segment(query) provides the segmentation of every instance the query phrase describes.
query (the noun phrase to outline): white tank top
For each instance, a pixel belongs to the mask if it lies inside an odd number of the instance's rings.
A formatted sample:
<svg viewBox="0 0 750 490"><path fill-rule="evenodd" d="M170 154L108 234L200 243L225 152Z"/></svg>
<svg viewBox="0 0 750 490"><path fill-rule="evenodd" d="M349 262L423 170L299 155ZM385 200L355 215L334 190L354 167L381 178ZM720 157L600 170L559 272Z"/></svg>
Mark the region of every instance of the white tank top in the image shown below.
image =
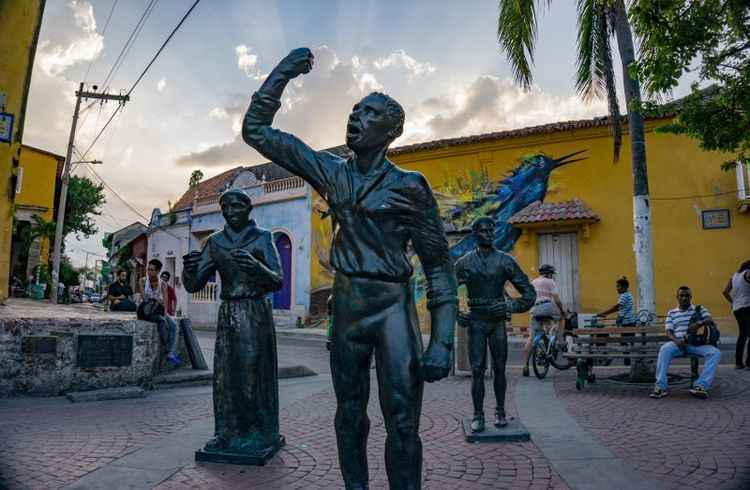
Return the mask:
<svg viewBox="0 0 750 490"><path fill-rule="evenodd" d="M146 277L144 289L144 293L145 299L156 299L160 303L164 303L162 292L162 287L161 279L158 280L157 286L154 290L151 286L151 283L148 277Z"/></svg>
<svg viewBox="0 0 750 490"><path fill-rule="evenodd" d="M738 272L732 276L732 288L731 292L732 300L732 308L734 312L742 308L750 307L750 283L747 282L744 277L745 272L740 273Z"/></svg>

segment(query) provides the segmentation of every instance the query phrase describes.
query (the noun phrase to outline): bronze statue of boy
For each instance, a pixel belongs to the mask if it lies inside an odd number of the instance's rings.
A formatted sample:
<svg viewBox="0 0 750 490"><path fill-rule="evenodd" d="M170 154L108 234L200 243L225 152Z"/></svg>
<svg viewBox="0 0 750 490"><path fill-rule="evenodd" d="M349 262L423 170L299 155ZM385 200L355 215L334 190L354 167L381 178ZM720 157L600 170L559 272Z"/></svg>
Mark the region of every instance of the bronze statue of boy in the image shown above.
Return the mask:
<svg viewBox="0 0 750 490"><path fill-rule="evenodd" d="M196 456L196 460L245 464L264 464L285 442L279 431L279 414L276 342L271 303L267 297L268 293L282 288L282 274L278 253L270 232L260 228L248 217L253 207L249 197L243 190L233 189L221 194L220 203L226 226L209 237L201 252L194 251L184 256L182 278L186 290L192 293L202 289L211 275L218 271L222 284L215 345L213 394L215 426L215 435Z"/></svg>
<svg viewBox="0 0 750 490"><path fill-rule="evenodd" d="M387 432L385 458L390 487L394 489L421 489L422 449L418 432L424 381L433 382L449 374L457 306L456 282L447 242L435 199L426 180L421 174L400 169L386 158L388 147L403 131L404 111L396 101L382 93L372 93L355 105L348 119L346 142L355 155L348 159L323 151L315 151L294 136L272 128L273 117L281 105L280 99L288 82L313 68L313 56L308 48L294 50L277 65L254 95L243 124L243 139L267 158L306 180L328 203L337 223L331 251L331 261L336 271L333 288L333 318L331 356L332 379L337 399L335 422L339 459L346 488L368 488L367 443L369 424L367 408L370 391L370 360L375 356L380 402ZM410 242L422 263L428 284L428 307L431 311L432 333L428 348L423 352L415 305L408 281L413 273L408 252Z"/></svg>
<svg viewBox="0 0 750 490"><path fill-rule="evenodd" d="M455 265L458 282L467 286L470 312L458 312L458 322L460 326L468 328L469 348L469 359L472 370L472 397L474 412L471 428L473 432L485 431L485 422L483 409L485 390L486 351L489 343L494 379L494 390L496 401L495 426L500 427L507 425L504 405L506 386L505 368L507 357L507 338L505 325L507 313L518 313L528 311L536 299L536 293L528 278L511 255L498 250L493 245L495 223L491 217L480 217L472 224L472 231L476 239L477 247L460 258ZM511 282L521 296L516 299L509 299L504 292L507 280Z"/></svg>

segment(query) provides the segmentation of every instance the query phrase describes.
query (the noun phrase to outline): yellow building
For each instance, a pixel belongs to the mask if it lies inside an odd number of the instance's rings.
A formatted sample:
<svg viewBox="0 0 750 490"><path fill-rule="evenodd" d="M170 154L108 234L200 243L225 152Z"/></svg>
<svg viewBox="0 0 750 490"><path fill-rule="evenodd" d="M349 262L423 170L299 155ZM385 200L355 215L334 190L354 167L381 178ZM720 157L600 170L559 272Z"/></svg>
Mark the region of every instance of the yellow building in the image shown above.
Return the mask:
<svg viewBox="0 0 750 490"><path fill-rule="evenodd" d="M13 234L11 258L11 277L25 281L38 264L48 265L50 241L47 237L36 237L29 243L29 231L35 226L34 215L47 223L53 222L56 214L56 196L57 186L63 167L65 157L23 144L17 175Z"/></svg>
<svg viewBox="0 0 750 490"><path fill-rule="evenodd" d="M20 156L25 112L29 86L45 0L2 0L0 4L0 91L0 303L7 297L8 293L13 211L14 213L15 179Z"/></svg>
<svg viewBox="0 0 750 490"><path fill-rule="evenodd" d="M598 312L616 303L615 280L626 275L634 293L637 289L633 248L632 179L628 135L624 134L623 151L618 164L612 162L612 141L605 117L405 146L391 150L388 158L403 168L423 173L434 189L453 246L466 236L466 228L476 216L495 213L506 204L509 195L525 191L541 196L542 202L515 211L507 229L500 230L513 246L511 252L532 278L541 263L552 263L560 269L557 279L568 307L578 312ZM719 166L732 155L701 151L696 140L652 131L668 120L648 120L646 137L652 212L657 313L663 315L676 304L675 291L683 283L693 288L695 302L707 306L727 335L736 335L737 328L721 290L742 261L750 259L750 216L747 212L747 195L741 195L742 189L748 189L748 170L725 172ZM326 204L317 197L313 217L313 249L320 257L313 266L313 291L325 292L332 279L326 260L330 237L329 219L320 219ZM584 159L549 169L546 187L531 181L519 182L525 171L544 168L545 159L536 155L542 154L553 159L581 151ZM513 323L526 321L519 315ZM429 318L422 313L423 324Z"/></svg>

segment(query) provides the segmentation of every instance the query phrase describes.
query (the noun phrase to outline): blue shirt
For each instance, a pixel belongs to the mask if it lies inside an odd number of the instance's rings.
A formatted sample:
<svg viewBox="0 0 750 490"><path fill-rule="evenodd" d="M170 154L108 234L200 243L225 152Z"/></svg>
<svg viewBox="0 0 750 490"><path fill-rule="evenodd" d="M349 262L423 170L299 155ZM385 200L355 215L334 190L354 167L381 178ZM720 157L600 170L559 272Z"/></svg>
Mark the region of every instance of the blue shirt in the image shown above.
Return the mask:
<svg viewBox="0 0 750 490"><path fill-rule="evenodd" d="M634 307L632 294L628 291L627 291L619 295L618 304L618 313L616 321L618 325L632 325L636 323L636 317L634 313Z"/></svg>

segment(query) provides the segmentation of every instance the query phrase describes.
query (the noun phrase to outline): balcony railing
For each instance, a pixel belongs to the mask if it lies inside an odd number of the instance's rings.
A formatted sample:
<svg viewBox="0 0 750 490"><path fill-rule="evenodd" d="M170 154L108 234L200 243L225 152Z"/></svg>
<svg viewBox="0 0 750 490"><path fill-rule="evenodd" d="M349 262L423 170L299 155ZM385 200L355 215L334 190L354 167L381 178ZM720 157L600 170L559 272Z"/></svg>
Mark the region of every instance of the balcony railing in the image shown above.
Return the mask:
<svg viewBox="0 0 750 490"><path fill-rule="evenodd" d="M294 176L292 177L259 184L262 187L263 193L258 197L262 198L263 195L294 190L304 188L305 182L302 178ZM201 198L196 200L195 205L198 207L203 207L215 205L219 203L220 194L218 193L210 196ZM250 188L257 188L257 185Z"/></svg>
<svg viewBox="0 0 750 490"><path fill-rule="evenodd" d="M197 292L192 294L192 302L199 303L216 302L219 292L218 284L214 282L209 282L203 289Z"/></svg>
<svg viewBox="0 0 750 490"><path fill-rule="evenodd" d="M295 176L289 178L277 180L269 182L263 184L265 193L281 192L285 191L304 187L305 183L303 179L299 177Z"/></svg>

